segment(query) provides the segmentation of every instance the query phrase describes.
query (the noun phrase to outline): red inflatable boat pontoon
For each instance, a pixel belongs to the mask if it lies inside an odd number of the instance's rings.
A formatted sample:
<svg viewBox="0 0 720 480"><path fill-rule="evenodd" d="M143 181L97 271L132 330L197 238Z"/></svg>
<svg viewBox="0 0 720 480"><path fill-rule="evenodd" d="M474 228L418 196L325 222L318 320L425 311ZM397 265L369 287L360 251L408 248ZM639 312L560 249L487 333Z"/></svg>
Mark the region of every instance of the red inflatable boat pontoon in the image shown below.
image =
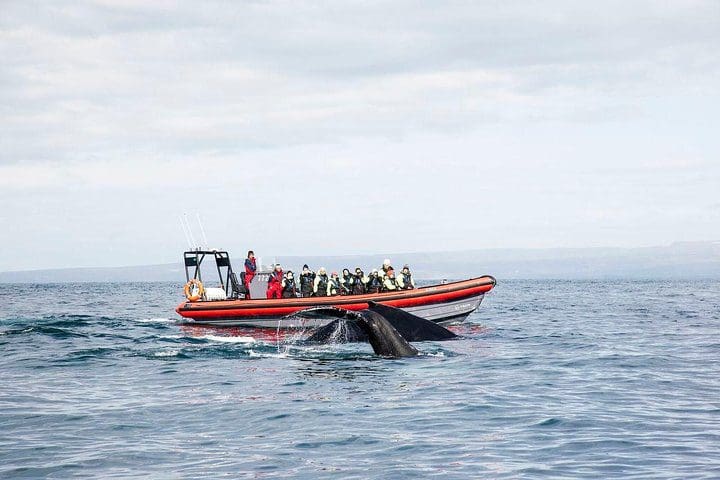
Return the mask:
<svg viewBox="0 0 720 480"><path fill-rule="evenodd" d="M321 307L335 307L350 310L361 310L368 307L368 302L380 303L402 309L421 317L443 324L461 322L479 306L485 294L494 288L496 281L491 275L460 281L411 289L371 294L322 297L270 299L244 299L238 281L233 272L227 251L197 251L185 252L186 277L189 283L201 281L200 266L206 257L215 258L220 284L219 288L208 289L200 294L186 290L186 296L192 299L181 303L176 309L177 313L192 323L209 325L277 328L305 326L310 327L322 326L330 321L326 318L301 316L289 318L284 317L304 310ZM253 283L266 281L267 275L259 274L253 279ZM194 268L193 276L189 271Z"/></svg>

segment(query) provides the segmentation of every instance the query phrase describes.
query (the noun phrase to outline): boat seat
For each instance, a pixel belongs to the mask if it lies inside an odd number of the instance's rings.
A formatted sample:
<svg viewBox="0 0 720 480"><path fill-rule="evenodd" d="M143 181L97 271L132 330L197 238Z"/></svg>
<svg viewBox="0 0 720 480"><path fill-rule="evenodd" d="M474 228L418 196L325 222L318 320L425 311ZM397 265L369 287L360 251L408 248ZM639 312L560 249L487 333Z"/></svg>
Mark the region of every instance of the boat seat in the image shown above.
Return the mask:
<svg viewBox="0 0 720 480"><path fill-rule="evenodd" d="M232 290L231 298L244 298L247 292L247 288L245 287L244 282L239 282L234 271L230 275L231 290Z"/></svg>

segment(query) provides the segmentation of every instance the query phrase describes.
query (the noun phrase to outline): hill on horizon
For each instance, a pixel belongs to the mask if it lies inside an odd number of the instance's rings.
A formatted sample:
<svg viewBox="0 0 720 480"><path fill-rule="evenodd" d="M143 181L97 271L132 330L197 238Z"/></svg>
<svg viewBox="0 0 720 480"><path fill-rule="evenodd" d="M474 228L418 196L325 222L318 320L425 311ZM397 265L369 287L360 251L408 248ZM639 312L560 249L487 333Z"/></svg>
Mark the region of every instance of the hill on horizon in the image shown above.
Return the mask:
<svg viewBox="0 0 720 480"><path fill-rule="evenodd" d="M561 248L539 249L489 249L448 252L438 252L332 256L278 256L277 260L287 269L298 271L305 262L315 271L321 266L338 271L345 267L352 269L358 265L366 271L380 266L384 258L390 258L397 269L409 263L417 279L465 278L489 274L501 279L606 279L615 278L638 279L720 279L720 242L677 242L668 246L633 248ZM88 267L0 272L0 283L124 282L149 281L184 281L184 270L181 262L177 263L114 267ZM243 256L232 258L235 271L241 271Z"/></svg>

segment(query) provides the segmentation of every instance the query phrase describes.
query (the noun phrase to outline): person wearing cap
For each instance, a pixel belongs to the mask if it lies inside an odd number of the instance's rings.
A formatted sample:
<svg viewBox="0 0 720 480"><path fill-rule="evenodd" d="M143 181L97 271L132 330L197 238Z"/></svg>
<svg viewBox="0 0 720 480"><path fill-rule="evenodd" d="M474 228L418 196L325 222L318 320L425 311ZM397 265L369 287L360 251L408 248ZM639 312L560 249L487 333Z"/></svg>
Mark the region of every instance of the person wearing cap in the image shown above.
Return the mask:
<svg viewBox="0 0 720 480"><path fill-rule="evenodd" d="M395 291L400 289L400 286L396 278L395 274L394 269L390 268L387 271L382 283L384 291Z"/></svg>
<svg viewBox="0 0 720 480"><path fill-rule="evenodd" d="M282 281L282 298L297 298L297 288L295 279L292 271L288 271L285 275Z"/></svg>
<svg viewBox="0 0 720 480"><path fill-rule="evenodd" d="M364 273L360 267L356 267L354 276L353 280L352 293L354 295L363 295L366 291L366 284L368 280Z"/></svg>
<svg viewBox="0 0 720 480"><path fill-rule="evenodd" d="M408 265L404 265L400 275L399 275L397 279L401 289L407 290L416 288L414 279Z"/></svg>
<svg viewBox="0 0 720 480"><path fill-rule="evenodd" d="M274 269L272 273L270 273L268 280L267 292L266 295L268 299L280 299L282 296L282 289L283 273L282 268L280 264L276 264Z"/></svg>
<svg viewBox="0 0 720 480"><path fill-rule="evenodd" d="M366 283L366 289L367 293L379 293L382 287L382 281L379 276L379 273L377 269L373 269Z"/></svg>
<svg viewBox="0 0 720 480"><path fill-rule="evenodd" d="M345 268L342 271L342 276L340 279L340 288L341 286L340 293L342 295L348 295L352 294L354 281L355 281L355 277L350 273L349 269Z"/></svg>
<svg viewBox="0 0 720 480"><path fill-rule="evenodd" d="M302 297L311 297L313 294L314 282L316 275L312 270L311 271L306 263L303 267L302 273L300 275L300 291Z"/></svg>
<svg viewBox="0 0 720 480"><path fill-rule="evenodd" d="M248 253L244 263L245 271L245 285L249 293L250 288L250 284L257 271L257 267L254 253L251 249Z"/></svg>
<svg viewBox="0 0 720 480"><path fill-rule="evenodd" d="M328 285L329 281L325 267L321 267L318 271L315 277L313 285L313 292L314 296L327 296L328 292Z"/></svg>
<svg viewBox="0 0 720 480"><path fill-rule="evenodd" d="M386 275L388 270L392 268L391 263L389 259L385 259L381 268L379 271L379 275L381 279Z"/></svg>
<svg viewBox="0 0 720 480"><path fill-rule="evenodd" d="M339 277L337 272L333 271L328 282L327 289L327 296L335 296L339 294L341 290L341 285Z"/></svg>

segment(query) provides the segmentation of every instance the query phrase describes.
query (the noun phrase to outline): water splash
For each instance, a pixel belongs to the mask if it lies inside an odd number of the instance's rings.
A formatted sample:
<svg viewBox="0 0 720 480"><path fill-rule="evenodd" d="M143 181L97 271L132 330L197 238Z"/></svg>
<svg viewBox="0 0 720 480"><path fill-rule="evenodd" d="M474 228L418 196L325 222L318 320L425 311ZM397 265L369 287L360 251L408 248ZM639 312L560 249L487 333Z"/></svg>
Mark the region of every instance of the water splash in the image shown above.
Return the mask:
<svg viewBox="0 0 720 480"><path fill-rule="evenodd" d="M244 336L239 337L231 336L206 335L202 337L199 337L208 340L217 342L234 343L255 343L254 337Z"/></svg>
<svg viewBox="0 0 720 480"><path fill-rule="evenodd" d="M348 328L346 319L340 319L336 324L335 328L328 340L330 344L348 343Z"/></svg>

